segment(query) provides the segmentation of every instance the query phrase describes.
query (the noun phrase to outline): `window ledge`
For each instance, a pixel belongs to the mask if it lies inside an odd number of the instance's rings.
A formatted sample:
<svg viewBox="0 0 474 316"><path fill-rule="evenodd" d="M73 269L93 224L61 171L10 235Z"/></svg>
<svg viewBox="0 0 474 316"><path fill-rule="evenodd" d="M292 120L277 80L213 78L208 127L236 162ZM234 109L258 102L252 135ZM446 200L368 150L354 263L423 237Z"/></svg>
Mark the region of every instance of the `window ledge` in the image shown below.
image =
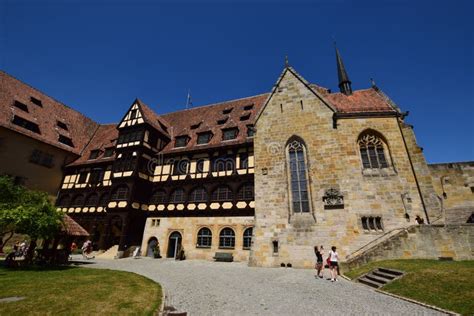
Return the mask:
<svg viewBox="0 0 474 316"><path fill-rule="evenodd" d="M205 249L211 249L211 246L201 246L197 245L196 248Z"/></svg>
<svg viewBox="0 0 474 316"><path fill-rule="evenodd" d="M363 176L372 177L379 177L396 176L397 174L394 168L393 167L390 167L386 168L380 168L382 169L374 168L368 168L362 169L362 174Z"/></svg>
<svg viewBox="0 0 474 316"><path fill-rule="evenodd" d="M235 249L235 247L229 247L219 246L218 249Z"/></svg>

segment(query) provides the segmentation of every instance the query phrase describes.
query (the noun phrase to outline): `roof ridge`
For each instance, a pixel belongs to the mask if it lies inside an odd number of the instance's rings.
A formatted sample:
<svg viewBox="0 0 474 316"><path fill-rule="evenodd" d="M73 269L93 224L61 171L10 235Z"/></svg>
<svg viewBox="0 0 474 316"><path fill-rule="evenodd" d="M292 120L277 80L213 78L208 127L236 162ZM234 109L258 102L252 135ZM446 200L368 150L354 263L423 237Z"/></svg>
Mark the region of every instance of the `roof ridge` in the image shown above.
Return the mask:
<svg viewBox="0 0 474 316"><path fill-rule="evenodd" d="M39 93L44 95L63 106L77 113L93 122L97 124L101 124L91 118L85 115L79 111L69 106L46 93L34 87L20 79L10 74L5 71L0 69L0 72L13 79L21 83L38 92Z"/></svg>
<svg viewBox="0 0 474 316"><path fill-rule="evenodd" d="M253 98L265 95L270 93L271 92L267 92L265 93L261 93L256 95L245 97L218 102L204 105L200 106L193 107L188 109L184 109L176 111L166 113L162 114L158 114L158 115L163 116L170 115L168 114L173 114L186 111L204 108L204 107L208 107L220 105L225 103L234 102L246 99Z"/></svg>

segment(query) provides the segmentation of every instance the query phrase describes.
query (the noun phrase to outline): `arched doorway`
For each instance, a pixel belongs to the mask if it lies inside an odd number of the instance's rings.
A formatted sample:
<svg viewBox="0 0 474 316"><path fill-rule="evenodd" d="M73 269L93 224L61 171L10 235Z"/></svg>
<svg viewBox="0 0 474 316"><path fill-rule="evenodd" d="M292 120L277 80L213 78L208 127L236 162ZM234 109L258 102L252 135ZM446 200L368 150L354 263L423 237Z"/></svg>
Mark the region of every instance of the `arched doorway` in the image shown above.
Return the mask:
<svg viewBox="0 0 474 316"><path fill-rule="evenodd" d="M167 257L170 258L175 258L179 251L181 247L182 236L179 232L175 231L176 232L171 233L169 237L167 253Z"/></svg>
<svg viewBox="0 0 474 316"><path fill-rule="evenodd" d="M158 243L158 241L156 237L151 237L148 242L147 251L146 255L148 256L146 257L150 257L154 258L154 250L156 247Z"/></svg>

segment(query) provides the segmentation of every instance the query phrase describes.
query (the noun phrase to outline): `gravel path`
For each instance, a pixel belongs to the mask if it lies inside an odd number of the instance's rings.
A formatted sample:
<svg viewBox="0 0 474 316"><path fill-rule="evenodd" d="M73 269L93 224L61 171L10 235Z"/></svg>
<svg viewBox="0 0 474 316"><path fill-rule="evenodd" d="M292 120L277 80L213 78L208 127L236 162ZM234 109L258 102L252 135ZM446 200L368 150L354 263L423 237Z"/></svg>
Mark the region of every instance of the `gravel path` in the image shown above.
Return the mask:
<svg viewBox="0 0 474 316"><path fill-rule="evenodd" d="M135 272L158 282L163 286L171 304L180 311L187 311L189 315L305 315L440 315L440 313L430 309L385 295L378 293L368 287L341 279L333 283L325 279L316 279L312 270L277 268L252 268L243 263L225 263L194 260L180 261L165 259L156 260L148 258L136 259L127 258L118 260L95 259L83 267L102 268ZM329 271L324 272L329 276Z"/></svg>

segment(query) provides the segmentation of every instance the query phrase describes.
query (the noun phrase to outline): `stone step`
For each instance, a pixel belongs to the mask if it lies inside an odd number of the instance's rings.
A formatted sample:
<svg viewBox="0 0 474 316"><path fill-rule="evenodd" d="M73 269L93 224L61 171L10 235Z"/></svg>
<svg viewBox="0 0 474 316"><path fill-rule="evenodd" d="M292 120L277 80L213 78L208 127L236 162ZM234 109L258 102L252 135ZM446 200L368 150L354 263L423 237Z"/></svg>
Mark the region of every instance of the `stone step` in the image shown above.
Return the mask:
<svg viewBox="0 0 474 316"><path fill-rule="evenodd" d="M371 273L367 274L366 273L365 278L366 278L376 283L380 283L378 284L385 285L387 282L391 281L384 278L378 277L374 275Z"/></svg>
<svg viewBox="0 0 474 316"><path fill-rule="evenodd" d="M359 278L358 281L359 282L372 287L375 288L380 288L381 286L381 284L374 282L368 279L364 276Z"/></svg>
<svg viewBox="0 0 474 316"><path fill-rule="evenodd" d="M378 270L375 270L371 273L375 276L377 276L388 280L392 280L396 278L396 276L394 275L385 273Z"/></svg>
<svg viewBox="0 0 474 316"><path fill-rule="evenodd" d="M393 275L396 277L400 276L404 274L404 272L397 270L385 268L378 268L378 269L380 272L388 274Z"/></svg>

